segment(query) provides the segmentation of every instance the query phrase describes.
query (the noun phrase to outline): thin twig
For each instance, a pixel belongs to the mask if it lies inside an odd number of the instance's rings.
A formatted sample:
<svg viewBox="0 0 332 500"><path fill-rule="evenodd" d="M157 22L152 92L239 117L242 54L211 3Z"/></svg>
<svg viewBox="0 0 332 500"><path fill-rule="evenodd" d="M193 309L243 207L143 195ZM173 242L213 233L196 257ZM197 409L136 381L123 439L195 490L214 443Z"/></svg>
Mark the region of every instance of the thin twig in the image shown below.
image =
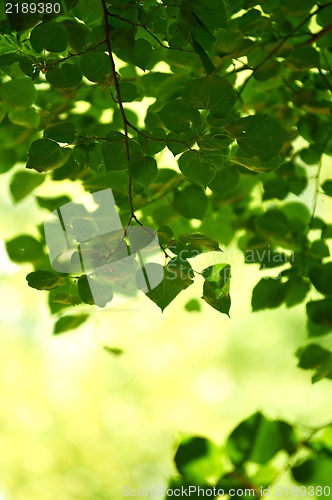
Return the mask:
<svg viewBox="0 0 332 500"><path fill-rule="evenodd" d="M149 35L155 39L160 46L168 50L176 50L184 52L194 53L192 50L180 48L171 47L167 45L163 44L161 40L146 26L149 22L151 18L155 11L151 14L146 22L147 23L136 23L111 12L107 11L108 16L118 19L131 25L135 27L142 27ZM154 10L158 10L159 6L157 9Z"/></svg>
<svg viewBox="0 0 332 500"><path fill-rule="evenodd" d="M310 229L312 229L314 219L316 211L318 199L320 182L320 176L322 168L322 157L321 157L316 177L315 190L314 198L313 203L313 208L310 223Z"/></svg>

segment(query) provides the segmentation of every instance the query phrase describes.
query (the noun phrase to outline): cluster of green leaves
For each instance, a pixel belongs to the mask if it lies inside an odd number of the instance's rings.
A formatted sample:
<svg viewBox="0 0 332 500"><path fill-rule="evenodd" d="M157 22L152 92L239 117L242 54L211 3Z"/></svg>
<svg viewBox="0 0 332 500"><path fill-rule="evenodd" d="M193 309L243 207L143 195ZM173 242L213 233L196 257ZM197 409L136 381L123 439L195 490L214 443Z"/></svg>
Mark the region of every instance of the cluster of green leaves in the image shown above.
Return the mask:
<svg viewBox="0 0 332 500"><path fill-rule="evenodd" d="M316 337L332 332L332 272L329 247L325 240L332 238L331 222L314 216L317 196L332 196L332 179L320 179L323 155L332 155L331 89L332 85L332 1L299 0L180 0L62 0L59 13L0 16L0 23L0 149L0 172L6 172L19 161L27 161L25 169L12 175L10 188L14 201L20 202L47 178L55 182L67 179L81 183L87 192L112 188L123 226L140 224L156 228L166 258L162 283L146 294L163 310L184 289L192 284L193 272L189 260L202 251L216 251L236 238L247 263L259 263L262 270L280 267L277 277L263 278L253 290L252 305L254 312L284 305L291 307L306 301L309 337ZM17 262L31 262L36 270L28 278L29 286L50 290L49 301L52 314L82 303L94 304L86 275L72 279L53 272L47 260L43 231L40 227L40 240L24 235L7 242L9 257ZM230 314L229 265L221 264L204 269L203 299L219 312ZM309 345L299 353L301 368L319 370L313 381L330 375L328 352L318 355L317 347ZM309 185L308 177L315 177L316 185L313 211L297 199ZM168 149L175 157L179 169L158 168L159 154ZM154 99L146 111L143 128L130 102ZM67 201L63 198L35 197L40 207L52 211ZM197 302L190 302L187 311L198 310ZM81 101L87 103L85 113L78 111ZM110 123L105 123L105 111L112 113ZM307 300L309 292L318 293L314 300ZM175 272L179 279L168 279Z"/></svg>
<svg viewBox="0 0 332 500"><path fill-rule="evenodd" d="M285 487L277 486L279 491L275 489L285 472L290 470L293 481L299 486L289 486L287 491L292 491L292 496L323 496L331 499L332 482L331 477L332 464L331 435L332 427L330 423L321 428L311 431L309 435L303 436L303 432L286 422L277 420L273 421L266 418L260 413L256 413L238 425L231 433L223 446L219 446L205 437L193 436L183 438L176 451L174 459L178 474L171 479L168 485L168 493L165 498L172 498L175 489L192 487L191 499L202 498L204 492L211 498L219 498L217 492L223 491L222 496L231 494L231 498L260 498L264 496L285 496ZM196 496L193 489L196 487Z"/></svg>

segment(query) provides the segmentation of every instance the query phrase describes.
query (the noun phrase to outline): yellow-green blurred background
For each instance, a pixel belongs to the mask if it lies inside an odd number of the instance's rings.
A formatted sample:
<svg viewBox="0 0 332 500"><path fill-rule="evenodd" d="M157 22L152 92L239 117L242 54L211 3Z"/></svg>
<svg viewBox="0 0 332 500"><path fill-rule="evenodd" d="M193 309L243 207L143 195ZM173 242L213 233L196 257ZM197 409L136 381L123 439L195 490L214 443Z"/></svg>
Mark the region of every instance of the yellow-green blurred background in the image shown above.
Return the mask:
<svg viewBox="0 0 332 500"><path fill-rule="evenodd" d="M1 339L0 362L0 500L36 500L121 499L121 487L144 488L156 485L166 485L170 475L175 473L172 457L182 435L192 434L206 436L221 446L229 433L240 421L259 409L269 418L280 418L300 425L317 426L331 420L332 382L326 379L312 386L309 373L297 368L296 349L307 342L304 304L288 310L284 307L252 314L250 304L252 288L262 276L255 265L243 265L243 255L236 248L226 249L222 259L233 266L231 319L217 312L202 301L202 311L187 313L184 308L189 299L201 294L202 283L199 278L162 313L156 305L144 297L115 309L97 312L88 307L91 317L76 331L52 337L53 322L47 306L47 293L29 288L24 279L31 265L18 266L10 262L5 252L4 241L22 233L37 235L36 225L44 220L48 212L38 208L32 195L15 206L8 194L11 172L1 177L0 194L0 321ZM84 193L79 186L70 181L39 186L34 194L50 195L69 194L74 198ZM323 196L318 202L318 213L330 212L331 207ZM117 357L105 351L104 346L123 349L123 354ZM201 271L205 263L197 258L194 268ZM305 196L311 202L313 192L309 189ZM328 337L322 341L327 347L330 341ZM163 166L170 165L166 157ZM282 481L290 481L286 474ZM214 254L215 263L220 254ZM325 171L332 166L327 162Z"/></svg>

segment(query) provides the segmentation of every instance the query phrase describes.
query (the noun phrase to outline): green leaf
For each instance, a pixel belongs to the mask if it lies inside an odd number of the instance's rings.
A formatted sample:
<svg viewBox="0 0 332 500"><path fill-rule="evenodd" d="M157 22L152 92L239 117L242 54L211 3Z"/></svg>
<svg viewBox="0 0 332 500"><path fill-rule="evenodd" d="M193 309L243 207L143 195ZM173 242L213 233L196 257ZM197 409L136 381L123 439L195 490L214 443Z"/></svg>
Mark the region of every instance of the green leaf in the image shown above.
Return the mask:
<svg viewBox="0 0 332 500"><path fill-rule="evenodd" d="M323 379L324 378L332 379L332 359L330 358L329 360L322 364L316 372L312 377L312 382L313 384Z"/></svg>
<svg viewBox="0 0 332 500"><path fill-rule="evenodd" d="M177 468L180 474L187 479L196 482L206 481L212 477L217 479L223 471L223 465L221 459L221 451L216 445L206 438L198 437L190 437L181 442L176 452L174 459Z"/></svg>
<svg viewBox="0 0 332 500"><path fill-rule="evenodd" d="M322 363L327 361L331 357L331 353L317 344L311 344L300 350L297 355L299 357L299 361L298 366L304 369L314 369L319 367Z"/></svg>
<svg viewBox="0 0 332 500"><path fill-rule="evenodd" d="M214 36L212 34L202 22L197 14L192 10L191 3L187 0L182 0L180 11L177 20L177 26L179 34L190 44L195 45L194 41L198 43L202 48L208 51L212 49L213 44L215 40Z"/></svg>
<svg viewBox="0 0 332 500"><path fill-rule="evenodd" d="M306 306L309 319L315 324L320 325L326 327L320 334L324 335L325 334L332 330L332 298L331 297L320 300L312 301L308 302Z"/></svg>
<svg viewBox="0 0 332 500"><path fill-rule="evenodd" d="M116 356L121 356L119 355L123 354L123 350L118 348L111 348L107 346L103 346L104 350L111 354L115 355Z"/></svg>
<svg viewBox="0 0 332 500"><path fill-rule="evenodd" d="M57 275L49 271L45 270L38 270L28 274L26 278L30 287L40 290L51 290L62 286L67 283L67 278Z"/></svg>
<svg viewBox="0 0 332 500"><path fill-rule="evenodd" d="M217 171L215 176L211 182L210 182L208 187L214 192L223 197L226 193L234 188L239 182L240 177L234 168L222 168Z"/></svg>
<svg viewBox="0 0 332 500"><path fill-rule="evenodd" d="M44 172L62 167L68 160L71 154L71 150L68 148L61 148L57 143L47 139L38 139L32 143L28 151L28 157L27 168L35 170L39 172Z"/></svg>
<svg viewBox="0 0 332 500"><path fill-rule="evenodd" d="M63 292L59 292L57 293L56 293L53 299L53 302L69 305L75 306L81 303L81 300L79 296L68 293Z"/></svg>
<svg viewBox="0 0 332 500"><path fill-rule="evenodd" d="M9 66L16 62L20 61L21 60L21 56L15 53L9 53L11 54L0 55L0 66Z"/></svg>
<svg viewBox="0 0 332 500"><path fill-rule="evenodd" d="M207 268L202 271L202 275L205 280L203 288L203 298L207 303L220 312L229 316L229 312L231 304L230 291L231 267L227 264L216 264Z"/></svg>
<svg viewBox="0 0 332 500"><path fill-rule="evenodd" d="M15 52L18 48L18 45L17 40L13 34L6 34L8 35L3 35L0 39L0 55L7 54Z"/></svg>
<svg viewBox="0 0 332 500"><path fill-rule="evenodd" d="M329 257L330 253L328 245L323 240L319 239L312 242L310 249L310 254L318 258L322 258Z"/></svg>
<svg viewBox="0 0 332 500"><path fill-rule="evenodd" d="M170 132L167 136L167 146L174 156L179 154L188 150L188 147L192 147L195 143L195 138L197 134L195 132L191 127L187 131L179 133L174 132ZM175 140L176 142L171 142ZM177 141L182 141L178 143Z"/></svg>
<svg viewBox="0 0 332 500"><path fill-rule="evenodd" d="M173 231L171 227L166 225L164 225L157 230L157 234L160 245L163 245L161 246L166 247L173 238Z"/></svg>
<svg viewBox="0 0 332 500"><path fill-rule="evenodd" d="M308 208L305 204L299 202L293 201L295 202L288 202L282 205L281 209L286 215L288 219L291 224L295 222L296 223L300 221L303 225L304 231L306 231L310 223L311 218L311 214Z"/></svg>
<svg viewBox="0 0 332 500"><path fill-rule="evenodd" d="M132 154L128 165L129 171L135 181L136 180L141 186L147 187L157 178L158 174L158 169L156 160L150 156L143 156L138 150Z"/></svg>
<svg viewBox="0 0 332 500"><path fill-rule="evenodd" d="M63 24L58 22L50 21L50 22L39 24L32 30L30 37L30 42L33 49L37 52L41 52L42 50L46 50L49 52L63 52L67 48L68 40L68 33Z"/></svg>
<svg viewBox="0 0 332 500"><path fill-rule="evenodd" d="M301 2L296 1L298 0L281 0L281 4L285 9L285 13L288 14L299 17L307 14L311 10L314 5L314 1L312 0L304 0Z"/></svg>
<svg viewBox="0 0 332 500"><path fill-rule="evenodd" d="M257 157L263 161L269 161L279 154L282 148L285 137L285 131L282 125L274 118L267 114L258 114L245 117L229 124L225 128L237 141L239 146L251 157Z"/></svg>
<svg viewBox="0 0 332 500"><path fill-rule="evenodd" d="M332 353L324 348L317 344L310 344L304 348L300 349L296 354L299 359L298 367L306 370L311 369L315 369L316 371L312 378L312 383L317 382L323 378L327 378L332 379Z"/></svg>
<svg viewBox="0 0 332 500"><path fill-rule="evenodd" d="M323 239L327 239L332 238L332 224L325 224L322 229L321 238Z"/></svg>
<svg viewBox="0 0 332 500"><path fill-rule="evenodd" d="M295 71L304 71L308 70L312 68L320 68L320 59L319 52L311 46L306 46L296 48L286 60L286 65Z"/></svg>
<svg viewBox="0 0 332 500"><path fill-rule="evenodd" d="M67 19L63 21L63 24L66 29L68 33L68 42L72 49L77 53L84 51L86 47L86 41L88 36L90 32L88 28L84 23L80 23L73 19Z"/></svg>
<svg viewBox="0 0 332 500"><path fill-rule="evenodd" d="M140 38L135 41L134 47L129 51L127 53L130 60L135 66L137 66L143 70L147 68L152 60L153 56L153 49L150 43L146 39Z"/></svg>
<svg viewBox="0 0 332 500"><path fill-rule="evenodd" d="M60 122L49 126L45 128L44 133L44 137L52 140L58 142L70 144L74 143L76 139L77 130L75 125L70 122L66 121L64 122Z"/></svg>
<svg viewBox="0 0 332 500"><path fill-rule="evenodd" d="M44 258L44 253L43 248L41 243L31 236L27 235L20 235L6 242L6 248L9 258L14 262L22 263L25 262L37 263Z"/></svg>
<svg viewBox="0 0 332 500"><path fill-rule="evenodd" d="M163 311L172 302L179 293L189 287L193 282L191 274L191 269L172 259L164 268L164 277L160 284L145 294Z"/></svg>
<svg viewBox="0 0 332 500"><path fill-rule="evenodd" d="M87 79L93 82L103 82L104 77L108 74L112 73L112 69L109 57L106 53L102 52L86 52L81 56L80 61L81 68L84 75Z"/></svg>
<svg viewBox="0 0 332 500"><path fill-rule="evenodd" d="M131 102L140 97L140 94L138 88L133 84L129 82L120 82L119 86L122 100L122 102Z"/></svg>
<svg viewBox="0 0 332 500"><path fill-rule="evenodd" d="M61 66L47 72L46 77L47 81L54 87L62 92L70 92L76 88L80 84L82 80L82 72L80 67L75 64L63 63Z"/></svg>
<svg viewBox="0 0 332 500"><path fill-rule="evenodd" d="M191 184L182 189L174 192L174 197L173 206L180 214L189 219L196 219L203 220L205 216L208 206L208 198L205 193L203 189L199 186Z"/></svg>
<svg viewBox="0 0 332 500"><path fill-rule="evenodd" d="M155 231L149 228L140 226L132 226L127 231L130 244L130 253L132 254L138 251L142 250L152 243L156 236ZM127 248L125 248L125 252L127 255Z"/></svg>
<svg viewBox="0 0 332 500"><path fill-rule="evenodd" d="M216 34L216 42L213 49L221 57L225 56L226 54L235 57L239 57L244 55L251 49L253 45L253 41L243 37L243 35L241 32L232 30L220 29Z"/></svg>
<svg viewBox="0 0 332 500"><path fill-rule="evenodd" d="M244 152L239 152L236 156L232 158L232 162L233 162L246 168L249 170L256 172L262 172L266 173L271 172L277 169L281 166L284 161L279 155L269 161L265 161L247 156Z"/></svg>
<svg viewBox="0 0 332 500"><path fill-rule="evenodd" d="M151 139L151 140L147 139L147 145L145 150L146 154L152 156L158 153L163 150L166 146L167 145L166 140L166 134L165 130L159 127L155 128L150 132L147 132L147 136L149 136L157 139L159 140L155 140Z"/></svg>
<svg viewBox="0 0 332 500"><path fill-rule="evenodd" d="M252 302L251 302L253 311L256 311L269 308L276 308L280 306L285 299L286 294L287 290L287 286L281 282L280 278L276 279L272 278L262 278L254 288L252 295Z"/></svg>
<svg viewBox="0 0 332 500"><path fill-rule="evenodd" d="M100 19L103 14L101 1L97 0L80 0L73 10L74 15L79 19L83 21L88 25Z"/></svg>
<svg viewBox="0 0 332 500"><path fill-rule="evenodd" d="M72 199L65 195L61 196L52 198L36 196L36 200L39 206L52 212L58 208L70 202L71 200ZM44 176L40 178L44 179Z"/></svg>
<svg viewBox="0 0 332 500"><path fill-rule="evenodd" d="M74 147L73 152L73 158L78 165L79 165L82 170L88 168L92 170L98 171L103 163L103 158L100 145L98 143L90 142L87 144L80 144Z"/></svg>
<svg viewBox="0 0 332 500"><path fill-rule="evenodd" d="M116 142L103 142L101 147L101 151L103 156L106 169L107 172L113 171L126 170L128 167L128 163L126 145L123 138Z"/></svg>
<svg viewBox="0 0 332 500"><path fill-rule="evenodd" d="M56 335L57 334L62 333L66 331L74 329L78 327L84 322L86 321L89 316L90 315L83 314L81 315L70 315L64 316L58 319L55 324L53 333Z"/></svg>
<svg viewBox="0 0 332 500"><path fill-rule="evenodd" d="M32 107L28 109L15 109L11 111L8 115L9 119L14 123L28 128L38 128L40 121L40 117L38 111Z"/></svg>
<svg viewBox="0 0 332 500"><path fill-rule="evenodd" d="M263 200L272 199L276 198L281 200L285 198L289 192L289 188L288 187L287 182L284 178L277 175L273 176L267 178L263 183L264 189Z"/></svg>
<svg viewBox="0 0 332 500"><path fill-rule="evenodd" d="M36 13L27 12L25 13L20 10L20 7L23 7L23 2L24 1L20 0L18 8L19 12L14 12L14 5L13 10L11 14L7 14L9 21L13 31L21 32L29 29L36 25L40 19L40 13L39 15L36 9Z"/></svg>
<svg viewBox="0 0 332 500"><path fill-rule="evenodd" d="M185 304L185 310L189 312L193 312L195 311L200 312L201 310L201 306L199 302L195 299L191 299L190 301Z"/></svg>
<svg viewBox="0 0 332 500"><path fill-rule="evenodd" d="M39 76L40 70L37 66L38 60L38 59L34 57L22 56L19 61L19 66L25 75L29 76L33 80L37 78Z"/></svg>
<svg viewBox="0 0 332 500"><path fill-rule="evenodd" d="M185 0L180 7L184 8L188 8L194 12L194 13L199 19L202 24L208 28L214 29L227 28L227 15L225 6L222 1L212 1L208 3L204 0Z"/></svg>
<svg viewBox="0 0 332 500"><path fill-rule="evenodd" d="M317 290L321 293L325 295L332 295L332 262L328 262L319 266L314 266L310 269L309 276L311 281Z"/></svg>
<svg viewBox="0 0 332 500"><path fill-rule="evenodd" d="M190 245L192 247L199 249L200 253L211 251L215 251L220 252L222 251L219 246L218 242L207 236L198 232L196 233L185 233L180 235L178 239L181 243Z"/></svg>
<svg viewBox="0 0 332 500"><path fill-rule="evenodd" d="M300 153L301 160L308 165L316 165L319 163L321 156L321 149L313 145L308 148L303 149Z"/></svg>
<svg viewBox="0 0 332 500"><path fill-rule="evenodd" d="M215 66L210 58L207 53L199 43L193 38L192 40L192 44L194 51L198 56L199 57L206 72L208 76L216 70Z"/></svg>
<svg viewBox="0 0 332 500"><path fill-rule="evenodd" d="M214 74L204 78L192 79L184 88L182 94L182 100L185 105L197 109L207 109L213 117L221 118L227 116L232 109L234 105L236 98L235 92L233 88L227 80L219 75Z"/></svg>
<svg viewBox="0 0 332 500"><path fill-rule="evenodd" d="M181 171L188 179L201 185L202 185L205 189L215 176L216 174L216 168L214 162L211 161L211 157L213 157L208 154L204 154L202 151L192 150L186 152L182 154L178 160L179 167ZM221 163L220 167L223 165Z"/></svg>
<svg viewBox="0 0 332 500"><path fill-rule="evenodd" d="M300 278L296 278L294 279L290 279L287 283L287 291L285 301L286 307L289 308L301 303L304 301L310 289L310 284Z"/></svg>
<svg viewBox="0 0 332 500"><path fill-rule="evenodd" d="M5 83L2 88L2 97L5 102L11 106L19 108L26 108L32 105L35 101L37 94L35 87L29 78L23 77L25 78L20 78L11 80Z"/></svg>
<svg viewBox="0 0 332 500"><path fill-rule="evenodd" d="M289 230L289 222L285 214L280 210L275 208L275 209L271 208L259 217L257 221L258 227L263 231L269 234L278 235L282 236L286 234Z"/></svg>
<svg viewBox="0 0 332 500"><path fill-rule="evenodd" d="M88 279L89 278L85 275L81 275L83 276L80 276L77 282L78 292L80 299L85 303L90 305L94 305L95 303L91 290Z"/></svg>
<svg viewBox="0 0 332 500"><path fill-rule="evenodd" d="M191 123L199 120L200 116L198 111L184 105L180 99L178 99L167 102L164 106L158 113L159 116L165 126L170 130L176 132L184 132L189 129Z"/></svg>
<svg viewBox="0 0 332 500"><path fill-rule="evenodd" d="M95 221L83 218L73 218L70 223L71 224L66 226L66 229L69 234L73 234L76 241L80 243L85 243L91 241L95 235L100 229Z"/></svg>
<svg viewBox="0 0 332 500"><path fill-rule="evenodd" d="M328 179L330 180L326 180L322 185L322 188L325 193L326 194L331 197L332 197L332 180Z"/></svg>
<svg viewBox="0 0 332 500"><path fill-rule="evenodd" d="M17 171L13 176L10 183L10 190L12 197L15 202L19 202L32 192L34 189L44 182L45 177L35 173L26 171Z"/></svg>
<svg viewBox="0 0 332 500"><path fill-rule="evenodd" d="M297 443L296 435L290 425L282 421L271 421L267 419L260 413L256 413L240 424L230 435L227 442L227 450L233 463L238 466L246 461L254 462L260 464L264 464L270 461L276 454L279 450L284 450L290 455L295 451Z"/></svg>
<svg viewBox="0 0 332 500"><path fill-rule="evenodd" d="M327 455L324 451L321 455L315 453L314 458L310 458L295 466L291 470L293 478L300 484L305 485L317 485L322 487L323 492L326 484L329 488L328 492L332 491L331 490L332 462L329 450ZM329 492L326 497L330 496Z"/></svg>
<svg viewBox="0 0 332 500"><path fill-rule="evenodd" d="M82 275L78 280L77 284L79 296L82 301L87 304L92 305L96 305L102 308L109 302L113 299L113 290L110 284L104 285L100 284L99 282L90 276Z"/></svg>

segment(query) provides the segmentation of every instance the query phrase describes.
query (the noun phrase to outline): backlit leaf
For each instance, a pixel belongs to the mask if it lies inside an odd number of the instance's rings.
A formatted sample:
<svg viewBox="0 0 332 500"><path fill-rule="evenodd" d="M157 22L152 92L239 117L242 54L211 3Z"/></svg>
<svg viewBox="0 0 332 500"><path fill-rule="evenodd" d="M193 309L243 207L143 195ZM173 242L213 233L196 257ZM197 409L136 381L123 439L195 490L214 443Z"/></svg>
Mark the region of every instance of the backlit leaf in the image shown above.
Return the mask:
<svg viewBox="0 0 332 500"><path fill-rule="evenodd" d="M44 172L62 167L68 160L71 154L71 150L68 148L61 148L57 143L47 139L39 139L32 143L28 151L28 157L27 168L35 170L39 172Z"/></svg>
<svg viewBox="0 0 332 500"><path fill-rule="evenodd" d="M29 78L19 78L8 81L4 84L2 90L2 97L6 103L14 107L21 108L26 108L32 105L35 101L37 94L35 87Z"/></svg>
<svg viewBox="0 0 332 500"><path fill-rule="evenodd" d="M45 270L38 270L28 274L26 278L30 287L40 290L51 290L62 286L67 283L67 279L64 277L55 274L49 271Z"/></svg>
<svg viewBox="0 0 332 500"><path fill-rule="evenodd" d="M46 50L50 52L62 52L66 49L68 42L68 33L62 23L51 21L51 22L39 24L32 30L30 37L30 42L33 48L37 52L41 52L42 50Z"/></svg>
<svg viewBox="0 0 332 500"><path fill-rule="evenodd" d="M216 264L203 270L201 275L205 278L203 289L203 298L207 303L220 312L229 315L230 305L231 307L230 289L231 269L228 264Z"/></svg>
<svg viewBox="0 0 332 500"><path fill-rule="evenodd" d="M251 157L257 157L263 161L267 161L271 160L279 154L282 148L285 136L285 131L281 124L274 118L266 114L249 115L227 125L226 129L237 141L239 146Z"/></svg>
<svg viewBox="0 0 332 500"><path fill-rule="evenodd" d="M201 184L205 189L212 180L216 174L216 166L212 163L208 154L204 154L204 152L196 150L192 150L186 152L182 154L178 160L179 167L182 173L190 180ZM223 165L221 163L220 167Z"/></svg>
<svg viewBox="0 0 332 500"><path fill-rule="evenodd" d="M193 282L192 276L189 268L182 265L175 261L170 261L166 267L164 267L164 277L160 284L145 294L163 311L172 302L179 293L189 287Z"/></svg>
<svg viewBox="0 0 332 500"><path fill-rule="evenodd" d="M19 202L32 192L34 189L44 182L45 178L42 176L33 172L25 171L17 171L13 176L10 183L10 190L12 197L15 202Z"/></svg>
<svg viewBox="0 0 332 500"><path fill-rule="evenodd" d="M54 326L54 330L53 332L55 335L74 329L78 327L84 322L86 321L89 316L90 315L83 314L81 315L67 315L62 317L57 320Z"/></svg>
<svg viewBox="0 0 332 500"><path fill-rule="evenodd" d="M218 118L223 118L232 110L236 97L235 92L230 84L226 79L215 74L203 78L194 79L189 82L184 89L182 95L182 100L185 105L197 109L206 109L214 116Z"/></svg>
<svg viewBox="0 0 332 500"><path fill-rule="evenodd" d="M142 186L147 187L157 178L158 174L158 169L156 160L150 156L144 156L138 151L132 154L128 165L129 171L133 178Z"/></svg>

